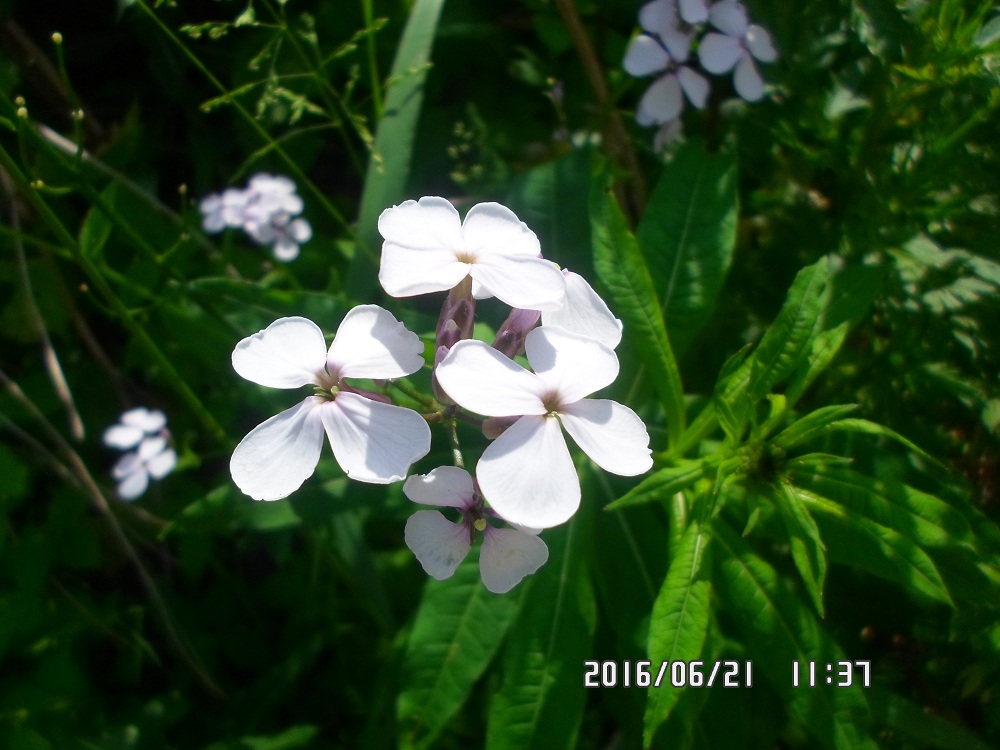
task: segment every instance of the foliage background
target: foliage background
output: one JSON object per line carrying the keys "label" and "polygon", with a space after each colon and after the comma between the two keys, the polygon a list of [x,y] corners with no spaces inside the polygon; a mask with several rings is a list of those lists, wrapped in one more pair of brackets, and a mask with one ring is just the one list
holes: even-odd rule
{"label": "foliage background", "polygon": [[[781,58],[763,71],[773,95],[755,106],[738,106],[721,78],[705,111],[685,113],[686,142],[664,161],[630,115],[647,83],[626,77],[619,65],[636,23],[635,2],[313,0],[82,3],[4,1],[0,7],[0,141],[4,178],[0,273],[0,512],[0,745],[13,748],[642,747],[991,747],[1000,743],[1000,630],[997,625],[998,317],[998,15],[991,3],[805,0],[793,7],[751,2],[751,16],[771,31]],[[626,325],[622,375],[614,393],[645,416],[659,460],[644,483],[606,476],[581,460],[584,506],[572,523],[545,533],[551,562],[506,597],[484,591],[473,558],[449,582],[429,582],[401,540],[411,506],[398,489],[347,483],[329,458],[288,502],[254,504],[231,485],[227,459],[240,436],[290,402],[234,377],[227,358],[235,342],[283,315],[306,315],[331,332],[350,305],[378,301],[419,331],[433,331],[437,301],[398,302],[382,296],[376,281],[378,212],[411,196],[445,194],[465,209],[481,199],[505,202],[538,233],[547,256],[595,280]],[[199,231],[196,199],[266,169],[295,177],[316,234],[293,264],[279,265],[232,233],[208,239]],[[178,470],[134,505],[115,503],[100,434],[128,406],[164,408],[181,458]],[[583,689],[583,660],[752,659],[753,689]],[[872,660],[872,688],[792,690],[790,660]],[[47,337],[58,356],[86,437],[76,436],[41,355]],[[784,429],[812,430],[796,455],[823,455],[789,467],[793,442]],[[449,462],[442,440],[416,470]],[[481,325],[498,326],[499,311],[482,306]],[[604,72],[606,95],[595,85],[588,60]],[[603,189],[613,177],[624,213]],[[748,360],[729,359],[752,342]]]}

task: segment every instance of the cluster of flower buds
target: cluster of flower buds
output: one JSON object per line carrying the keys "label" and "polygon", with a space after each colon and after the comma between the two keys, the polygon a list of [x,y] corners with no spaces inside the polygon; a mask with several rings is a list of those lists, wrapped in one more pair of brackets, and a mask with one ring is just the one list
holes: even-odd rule
{"label": "cluster of flower buds", "polygon": [[636,121],[643,126],[660,125],[655,141],[658,148],[680,135],[680,120],[685,98],[698,109],[705,107],[709,91],[709,80],[689,64],[691,53],[695,47],[701,68],[710,74],[723,75],[733,71],[733,81],[737,94],[747,101],[758,101],[764,96],[765,84],[753,61],[774,62],[778,57],[769,34],[763,27],[750,23],[746,7],[737,0],[721,0],[709,6],[708,0],[653,0],[640,8],[639,21],[643,32],[630,42],[622,65],[629,74],[640,77],[658,76],[637,104]]}
{"label": "cluster of flower buds", "polygon": [[[231,461],[232,477],[243,492],[258,500],[277,500],[296,490],[315,471],[326,435],[337,461],[350,479],[384,484],[405,479],[412,464],[428,454],[432,442],[428,421],[452,423],[457,416],[480,424],[489,443],[476,464],[475,477],[462,468],[463,461],[406,479],[403,493],[414,502],[453,508],[461,517],[456,524],[437,511],[419,511],[407,522],[404,539],[429,575],[441,579],[452,575],[479,533],[484,539],[479,563],[485,585],[493,592],[505,592],[544,563],[549,553],[538,532],[568,521],[581,501],[580,483],[563,430],[597,466],[626,477],[641,474],[652,466],[647,429],[630,408],[611,400],[587,398],[616,380],[620,366],[614,350],[621,338],[621,324],[585,279],[543,258],[537,236],[510,210],[496,203],[478,203],[463,220],[448,200],[426,197],[384,210],[377,224],[384,241],[378,278],[387,294],[399,298],[438,292],[448,293],[437,325],[432,380],[439,407],[428,417],[391,402],[384,393],[360,387],[354,380],[378,381],[411,375],[423,366],[423,343],[388,311],[372,304],[355,307],[344,317],[328,349],[321,329],[306,318],[283,318],[238,343],[231,359],[238,374],[260,385],[279,388],[313,387],[312,395],[252,430],[236,448]],[[513,309],[491,344],[472,338],[477,300],[495,297]],[[531,370],[513,360],[523,352]]]}
{"label": "cluster of flower buds", "polygon": [[172,471],[177,461],[177,454],[170,445],[170,434],[166,427],[166,418],[162,411],[136,407],[125,412],[120,416],[119,421],[104,432],[103,441],[107,446],[125,452],[112,468],[112,476],[117,483],[117,494],[122,500],[131,501],[141,496],[147,489],[150,478],[160,480]]}
{"label": "cluster of flower buds", "polygon": [[252,177],[245,189],[229,188],[222,192],[208,195],[199,204],[202,220],[202,228],[209,233],[217,233],[227,228],[240,228],[258,245],[271,246],[274,257],[278,260],[287,262],[295,259],[299,253],[299,246],[311,238],[312,230],[307,220],[299,216],[303,209],[303,200],[297,195],[295,183],[287,177],[261,173]]}

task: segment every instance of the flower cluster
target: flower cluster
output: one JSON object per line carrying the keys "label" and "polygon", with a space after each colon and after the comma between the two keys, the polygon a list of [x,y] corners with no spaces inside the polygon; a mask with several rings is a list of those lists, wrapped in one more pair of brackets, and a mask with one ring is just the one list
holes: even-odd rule
{"label": "flower cluster", "polygon": [[[614,382],[620,367],[615,351],[623,328],[593,288],[581,277],[543,258],[538,238],[511,210],[497,203],[478,203],[463,219],[448,200],[428,196],[384,210],[377,224],[384,240],[378,277],[385,291],[396,298],[447,291],[436,330],[432,374],[434,411],[426,416],[390,402],[384,387],[348,382],[355,379],[379,383],[413,374],[423,366],[423,343],[389,312],[372,304],[349,310],[327,350],[322,330],[306,318],[284,318],[238,343],[231,360],[238,374],[258,384],[278,388],[313,387],[313,394],[252,430],[237,447],[230,462],[233,479],[242,491],[258,500],[275,500],[294,492],[315,470],[326,434],[338,462],[349,478],[372,483],[399,482],[431,448],[430,422],[442,423],[457,442],[456,420],[478,423],[489,443],[478,460],[474,477],[462,467],[464,460],[456,447],[456,464],[407,478],[402,490],[414,502],[451,508],[460,515],[457,524],[438,511],[417,511],[406,524],[404,539],[428,574],[438,579],[451,576],[480,533],[484,539],[479,566],[488,590],[504,593],[545,562],[549,554],[538,533],[569,520],[580,505],[581,489],[564,431],[598,467],[623,476],[639,475],[653,466],[644,422],[629,408],[612,400],[588,397]],[[493,297],[513,308],[491,344],[471,338],[477,301]],[[530,371],[514,360],[524,353]]]}
{"label": "flower cluster", "polygon": [[640,100],[636,114],[637,123],[644,126],[660,125],[656,140],[658,146],[678,136],[685,97],[696,108],[704,108],[709,92],[709,80],[690,65],[691,49],[696,48],[698,60],[702,69],[711,74],[722,75],[733,71],[733,82],[737,93],[748,102],[759,101],[764,95],[764,82],[753,61],[774,62],[778,57],[769,34],[763,27],[750,23],[746,7],[737,0],[720,0],[709,6],[707,0],[653,0],[640,8],[639,21],[643,32],[632,40],[626,51],[622,65],[629,74],[640,77],[655,75],[656,79]]}
{"label": "flower cluster", "polygon": [[229,188],[219,194],[209,194],[198,204],[202,215],[202,228],[209,233],[217,233],[228,227],[241,228],[256,244],[272,246],[273,256],[278,260],[287,262],[295,259],[299,253],[299,246],[311,238],[312,230],[307,220],[298,216],[303,211],[303,201],[297,194],[294,182],[288,178],[261,173],[252,177],[245,189]]}
{"label": "flower cluster", "polygon": [[172,471],[177,461],[177,454],[170,445],[170,434],[166,427],[166,418],[162,411],[136,407],[123,413],[116,424],[108,428],[103,435],[104,444],[115,449],[126,451],[112,467],[112,477],[118,482],[117,493],[120,498],[127,501],[135,500],[146,491],[150,478],[160,480]]}

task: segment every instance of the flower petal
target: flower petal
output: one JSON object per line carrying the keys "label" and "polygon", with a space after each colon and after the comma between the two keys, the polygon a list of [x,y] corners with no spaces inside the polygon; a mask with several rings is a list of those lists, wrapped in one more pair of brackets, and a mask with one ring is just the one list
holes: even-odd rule
{"label": "flower petal", "polygon": [[631,76],[645,76],[665,70],[670,60],[670,56],[664,47],[653,37],[647,34],[641,34],[633,39],[629,45],[622,63],[623,67]]}
{"label": "flower petal", "polygon": [[142,467],[142,462],[139,457],[138,452],[133,451],[123,455],[116,461],[111,470],[111,474],[114,479],[119,480],[139,471]]}
{"label": "flower petal", "polygon": [[693,70],[685,66],[678,68],[677,74],[680,85],[689,100],[693,105],[699,109],[704,108],[709,92],[709,83],[707,79]]}
{"label": "flower petal", "polygon": [[425,196],[416,201],[408,200],[399,205],[384,210],[378,220],[378,229],[385,241],[402,247],[414,249],[448,249],[454,254],[466,250],[459,213],[449,201],[441,197]]}
{"label": "flower petal", "polygon": [[467,276],[471,267],[466,263],[458,261],[453,251],[445,248],[407,248],[386,241],[383,245],[379,274],[379,280],[386,292],[391,296],[399,298],[448,290],[455,286]]}
{"label": "flower petal", "polygon": [[624,476],[635,476],[652,468],[651,452],[649,448],[649,436],[644,424],[637,414],[629,408],[616,402],[602,399],[586,399],[564,407],[560,412],[560,418],[564,427],[584,453],[602,468],[612,473]]}
{"label": "flower petal", "polygon": [[593,338],[613,349],[620,343],[622,335],[622,324],[609,309],[604,301],[581,275],[563,269],[566,286],[566,300],[564,306],[556,311],[545,312],[542,317],[543,326],[559,326],[572,332]]}
{"label": "flower petal", "polygon": [[525,341],[525,349],[528,360],[534,372],[551,393],[556,393],[561,404],[573,403],[614,382],[619,372],[619,362],[613,350],[594,339],[559,328],[543,326],[530,332]]}
{"label": "flower petal", "polygon": [[710,7],[709,12],[709,21],[724,34],[735,37],[743,37],[748,27],[748,17],[746,9],[738,0],[721,0]]}
{"label": "flower petal", "polygon": [[261,331],[240,341],[233,352],[232,361],[234,369],[244,378],[260,385],[277,388],[294,388],[309,384],[318,384],[325,370],[326,358],[326,345],[322,331],[314,322],[302,317],[285,317],[277,320]]}
{"label": "flower petal", "polygon": [[144,467],[140,467],[139,469],[131,473],[122,480],[118,485],[116,491],[119,498],[126,501],[131,501],[136,499],[142,495],[147,489],[149,482],[149,475]]}
{"label": "flower petal", "polygon": [[323,431],[319,408],[323,401],[317,397],[308,397],[296,405],[267,420],[248,433],[236,448],[231,459],[230,468],[234,482],[244,493],[257,500],[275,500],[291,494],[313,473],[318,462],[323,442]]}
{"label": "flower petal", "polygon": [[170,473],[176,465],[177,461],[177,455],[174,449],[168,448],[152,458],[146,461],[146,467],[150,475],[155,479],[161,479]]}
{"label": "flower petal", "polygon": [[137,452],[140,459],[145,462],[163,452],[167,447],[168,442],[165,435],[157,435],[146,437],[140,444]]}
{"label": "flower petal", "polygon": [[478,203],[469,210],[462,225],[462,232],[464,237],[466,250],[478,259],[487,254],[513,255],[522,255],[537,258],[541,256],[541,250],[538,238],[516,215],[512,210],[497,202]]}
{"label": "flower petal", "polygon": [[707,20],[709,16],[708,5],[706,0],[679,0],[679,10],[681,18],[689,24],[696,24],[701,23]]}
{"label": "flower petal", "polygon": [[753,24],[748,27],[746,34],[746,45],[753,57],[762,62],[774,62],[778,56],[777,51],[772,42],[769,32],[761,26],[756,24]]}
{"label": "flower petal", "polygon": [[143,407],[137,407],[124,412],[119,419],[122,424],[138,428],[149,434],[157,432],[163,429],[166,424],[166,418],[163,412],[159,410],[150,410]]}
{"label": "flower petal", "polygon": [[659,33],[662,41],[673,61],[678,64],[683,63],[687,60],[690,53],[691,44],[693,40],[693,35],[684,33],[676,29],[669,29]]}
{"label": "flower petal", "polygon": [[638,105],[638,116],[643,122],[660,124],[675,119],[681,113],[683,106],[683,100],[679,83],[675,75],[671,73],[663,76],[653,83],[642,97]]}
{"label": "flower petal", "polygon": [[328,370],[338,380],[343,377],[371,378],[375,379],[400,377],[411,374],[421,368],[424,362],[422,355],[424,347],[417,335],[411,332],[388,311],[376,305],[361,305],[353,308],[345,315],[330,346],[327,361]]}
{"label": "flower petal", "polygon": [[353,393],[341,391],[334,400],[324,403],[319,410],[323,424],[338,462],[349,478],[370,483],[385,484],[402,480],[408,472],[411,464],[429,453],[431,436],[427,422],[416,412],[409,409],[368,399]]}
{"label": "flower petal", "polygon": [[542,400],[545,388],[543,383],[535,376],[482,341],[474,340],[462,340],[454,346],[439,366],[436,373],[439,386],[457,403],[470,411],[487,416],[511,416],[528,414],[541,415],[547,412]]}
{"label": "flower petal", "polygon": [[677,22],[677,13],[676,0],[652,0],[641,7],[638,16],[641,27],[646,31],[653,33],[660,33],[663,29],[675,26]]}
{"label": "flower petal", "polygon": [[471,275],[486,291],[512,307],[542,311],[557,309],[562,306],[565,296],[565,285],[559,268],[552,262],[536,257],[517,255],[488,254],[479,257],[471,268]]}
{"label": "flower petal", "polygon": [[509,522],[536,528],[548,528],[565,522],[576,512],[580,501],[580,483],[557,418],[525,415],[486,448],[478,463],[476,474],[483,496],[501,517]]}
{"label": "flower petal", "polygon": [[744,52],[739,39],[710,31],[701,41],[698,51],[698,55],[702,66],[709,72],[715,74],[721,74],[729,71],[735,66]]}
{"label": "flower petal", "polygon": [[493,593],[500,594],[508,592],[526,576],[537,571],[548,560],[548,548],[540,538],[514,529],[487,527],[484,534],[480,558],[480,571],[483,582],[487,589]]}
{"label": "flower petal", "polygon": [[457,260],[459,255],[465,253],[466,246],[459,214],[452,204],[443,198],[428,196],[416,201],[411,200],[383,211],[378,220],[378,228],[384,239],[379,275],[383,288],[393,297],[405,297],[450,289],[468,275],[468,265]]}
{"label": "flower petal", "polygon": [[464,524],[451,522],[438,511],[428,510],[421,510],[410,516],[405,525],[404,538],[406,544],[414,554],[426,573],[436,579],[441,580],[450,578],[471,549],[470,533]]}
{"label": "flower petal", "polygon": [[759,101],[764,95],[764,82],[758,71],[750,54],[745,52],[736,67],[733,80],[736,91],[743,99],[749,102]]}
{"label": "flower petal", "polygon": [[144,437],[144,431],[139,427],[116,424],[106,429],[102,438],[105,445],[112,448],[123,450],[131,449],[137,445]]}
{"label": "flower petal", "polygon": [[272,253],[275,259],[284,262],[290,262],[298,257],[300,250],[299,245],[289,237],[283,235],[278,237],[272,249]]}
{"label": "flower petal", "polygon": [[402,489],[407,498],[416,503],[428,505],[462,508],[472,506],[474,499],[474,487],[471,475],[464,469],[452,466],[439,466],[426,475],[411,475],[405,482]]}

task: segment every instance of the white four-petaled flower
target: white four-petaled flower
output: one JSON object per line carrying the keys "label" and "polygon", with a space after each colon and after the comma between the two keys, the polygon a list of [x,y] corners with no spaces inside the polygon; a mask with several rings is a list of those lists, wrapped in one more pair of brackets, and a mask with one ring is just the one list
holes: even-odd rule
{"label": "white four-petaled flower", "polygon": [[557,310],[544,312],[541,316],[542,324],[548,326],[558,326],[575,333],[581,334],[597,340],[612,349],[616,349],[622,338],[622,322],[614,316],[604,301],[584,278],[579,274],[563,269],[566,286],[566,297],[564,305]]}
{"label": "white four-petaled flower", "polygon": [[232,355],[233,366],[242,377],[268,387],[289,389],[311,384],[318,392],[253,429],[235,449],[230,466],[233,479],[243,492],[258,500],[277,500],[296,490],[316,469],[326,432],[339,465],[351,479],[374,483],[388,483],[404,479],[410,465],[430,450],[430,431],[425,420],[414,411],[381,401],[380,397],[347,384],[344,378],[391,379],[411,374],[422,366],[423,343],[389,312],[375,305],[362,305],[348,311],[327,351],[323,333],[315,323],[303,317],[281,318],[263,330],[239,342]]}
{"label": "white four-petaled flower", "polygon": [[764,82],[754,63],[754,58],[763,62],[774,62],[777,58],[777,52],[772,43],[769,33],[761,26],[749,23],[746,8],[737,0],[721,0],[710,7],[708,20],[723,33],[709,32],[702,40],[698,50],[700,62],[707,71],[717,74],[725,73],[735,68],[733,79],[735,89],[742,98],[751,102],[760,100],[764,94]]}
{"label": "white four-petaled flower", "polygon": [[485,508],[469,473],[461,468],[442,465],[426,475],[412,475],[403,485],[403,493],[414,503],[454,508],[462,515],[459,523],[450,522],[440,511],[423,510],[415,513],[406,522],[404,540],[427,573],[438,580],[449,578],[468,554],[477,533],[482,533],[483,539],[479,562],[482,580],[487,589],[494,593],[506,593],[525,577],[539,569],[548,560],[548,548],[533,529],[496,527],[488,522],[496,516]]}
{"label": "white four-petaled flower", "polygon": [[381,212],[377,226],[384,240],[379,275],[380,282],[387,293],[397,298],[450,290],[471,276],[474,295],[480,298],[494,296],[512,307],[544,311],[557,309],[562,305],[565,292],[563,278],[556,265],[540,257],[540,246],[537,237],[511,210],[497,203],[481,203],[472,207],[462,223],[457,210],[448,200],[438,197],[424,197],[417,201],[410,200]]}
{"label": "white four-petaled flower", "polygon": [[477,479],[485,500],[508,522],[535,528],[547,528],[567,521],[578,508],[581,494],[579,480],[559,423],[594,462],[609,472],[626,476],[640,475],[652,466],[648,432],[639,417],[627,407],[610,400],[585,398],[616,380],[620,365],[614,351],[596,340],[555,327],[542,326],[530,332],[525,341],[526,356],[534,372],[530,372],[481,341],[463,340],[454,346],[437,370],[438,383],[456,403],[470,411],[490,417],[515,417],[519,418],[486,448],[476,468]]}
{"label": "white four-petaled flower", "polygon": [[141,496],[147,489],[150,478],[161,479],[172,471],[177,461],[176,453],[169,443],[169,433],[166,428],[166,418],[162,411],[137,407],[122,413],[118,423],[104,431],[103,442],[110,447],[129,452],[121,456],[112,469],[112,476],[118,482],[117,493],[122,500],[133,500]]}

